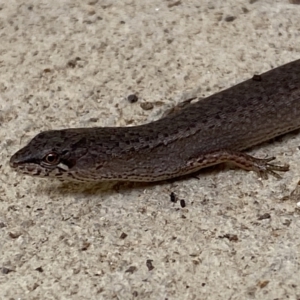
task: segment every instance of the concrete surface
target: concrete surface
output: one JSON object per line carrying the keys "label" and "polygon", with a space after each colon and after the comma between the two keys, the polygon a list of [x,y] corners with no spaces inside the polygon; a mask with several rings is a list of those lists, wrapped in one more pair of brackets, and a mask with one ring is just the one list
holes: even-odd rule
{"label": "concrete surface", "polygon": [[[299,275],[300,225],[297,185],[300,179],[299,158],[300,134],[292,134],[251,150],[256,156],[275,155],[280,162],[290,164],[291,169],[280,181],[273,178],[263,182],[254,173],[230,168],[219,168],[202,172],[199,177],[150,185],[124,183],[119,185],[101,183],[95,186],[80,186],[18,175],[8,165],[9,157],[40,131],[57,128],[89,126],[114,126],[139,124],[159,118],[163,111],[191,95],[206,96],[272,68],[300,58],[300,7],[285,0],[246,1],[238,0],[218,1],[193,0],[187,1],[90,0],[86,1],[58,0],[5,1],[0,0],[0,122],[1,150],[0,227],[0,299],[300,299]],[[171,191],[186,202],[186,208],[170,201]],[[135,92],[140,100],[132,105],[125,97]],[[153,104],[152,110],[144,110],[142,103]]]}

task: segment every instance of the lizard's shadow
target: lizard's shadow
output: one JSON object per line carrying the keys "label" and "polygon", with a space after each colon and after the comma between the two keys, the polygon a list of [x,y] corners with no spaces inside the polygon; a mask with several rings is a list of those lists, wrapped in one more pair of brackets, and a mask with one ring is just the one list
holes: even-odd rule
{"label": "lizard's shadow", "polygon": [[161,186],[170,185],[174,183],[178,183],[182,182],[186,180],[196,179],[200,182],[202,176],[208,176],[208,175],[216,172],[216,169],[220,170],[224,169],[224,164],[218,165],[203,169],[195,173],[182,176],[166,180],[154,182],[138,182],[120,181],[98,182],[77,182],[67,181],[58,183],[54,186],[50,184],[45,188],[43,188],[43,192],[48,194],[53,192],[55,188],[55,192],[61,195],[76,195],[81,194],[86,196],[93,195],[112,195],[116,193],[125,193],[126,191],[139,190],[155,186]]}

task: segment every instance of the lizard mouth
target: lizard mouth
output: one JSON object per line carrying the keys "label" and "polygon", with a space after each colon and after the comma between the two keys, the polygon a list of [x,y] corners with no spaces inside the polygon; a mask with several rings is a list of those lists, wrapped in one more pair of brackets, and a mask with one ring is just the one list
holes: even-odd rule
{"label": "lizard mouth", "polygon": [[56,178],[60,180],[63,180],[67,178],[67,172],[62,169],[58,168],[54,168],[50,169],[46,168],[43,167],[38,164],[33,163],[19,164],[16,162],[10,162],[10,165],[18,172],[22,174],[26,175],[42,177],[51,177]]}
{"label": "lizard mouth", "polygon": [[13,161],[10,161],[10,166],[15,169],[19,172],[25,174],[33,176],[44,176],[44,177],[48,176],[48,175],[45,169],[33,163],[28,163],[24,164]]}
{"label": "lizard mouth", "polygon": [[10,159],[9,163],[10,167],[14,168],[14,169],[19,167],[20,166],[20,162],[17,157],[17,153],[15,153]]}
{"label": "lizard mouth", "polygon": [[51,177],[56,178],[60,180],[65,180],[67,177],[68,171],[65,166],[61,167],[62,166],[48,168],[41,165],[37,162],[36,162],[32,159],[28,159],[20,158],[19,152],[16,152],[10,159],[9,164],[11,168],[22,174],[26,175],[42,177]]}

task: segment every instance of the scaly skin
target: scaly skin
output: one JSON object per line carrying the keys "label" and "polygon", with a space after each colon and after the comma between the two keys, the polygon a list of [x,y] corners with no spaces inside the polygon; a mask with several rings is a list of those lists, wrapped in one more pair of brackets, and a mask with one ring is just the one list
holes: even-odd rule
{"label": "scaly skin", "polygon": [[75,128],[42,132],[32,139],[29,144],[13,155],[10,160],[11,167],[23,173],[37,176],[84,181],[123,180],[134,181],[158,181],[191,173],[205,167],[223,162],[231,162],[247,170],[253,170],[265,177],[269,174],[278,175],[273,171],[288,171],[288,166],[277,166],[269,163],[270,159],[258,159],[240,152],[250,147],[296,129],[300,127],[300,59],[279,67],[201,100],[185,108],[179,113],[148,124],[130,127],[111,127]]}

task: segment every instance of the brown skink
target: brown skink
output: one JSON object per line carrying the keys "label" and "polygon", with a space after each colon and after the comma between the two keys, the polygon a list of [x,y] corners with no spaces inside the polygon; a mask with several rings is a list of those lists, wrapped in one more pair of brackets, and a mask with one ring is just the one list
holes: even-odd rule
{"label": "brown skink", "polygon": [[300,128],[300,59],[279,67],[208,97],[188,106],[175,115],[168,116],[157,121],[139,126],[127,127],[110,127],[74,128],[41,132],[31,140],[29,144],[13,155],[10,160],[11,167],[22,173],[44,177],[55,177],[63,180],[92,181],[115,180],[140,181],[158,181],[191,173],[205,167],[224,162],[230,162],[244,169],[255,171],[265,178],[269,174],[279,176],[275,171],[288,171],[288,165],[280,166],[269,163],[274,158],[262,159],[255,158],[246,154],[241,151],[285,133]]}

